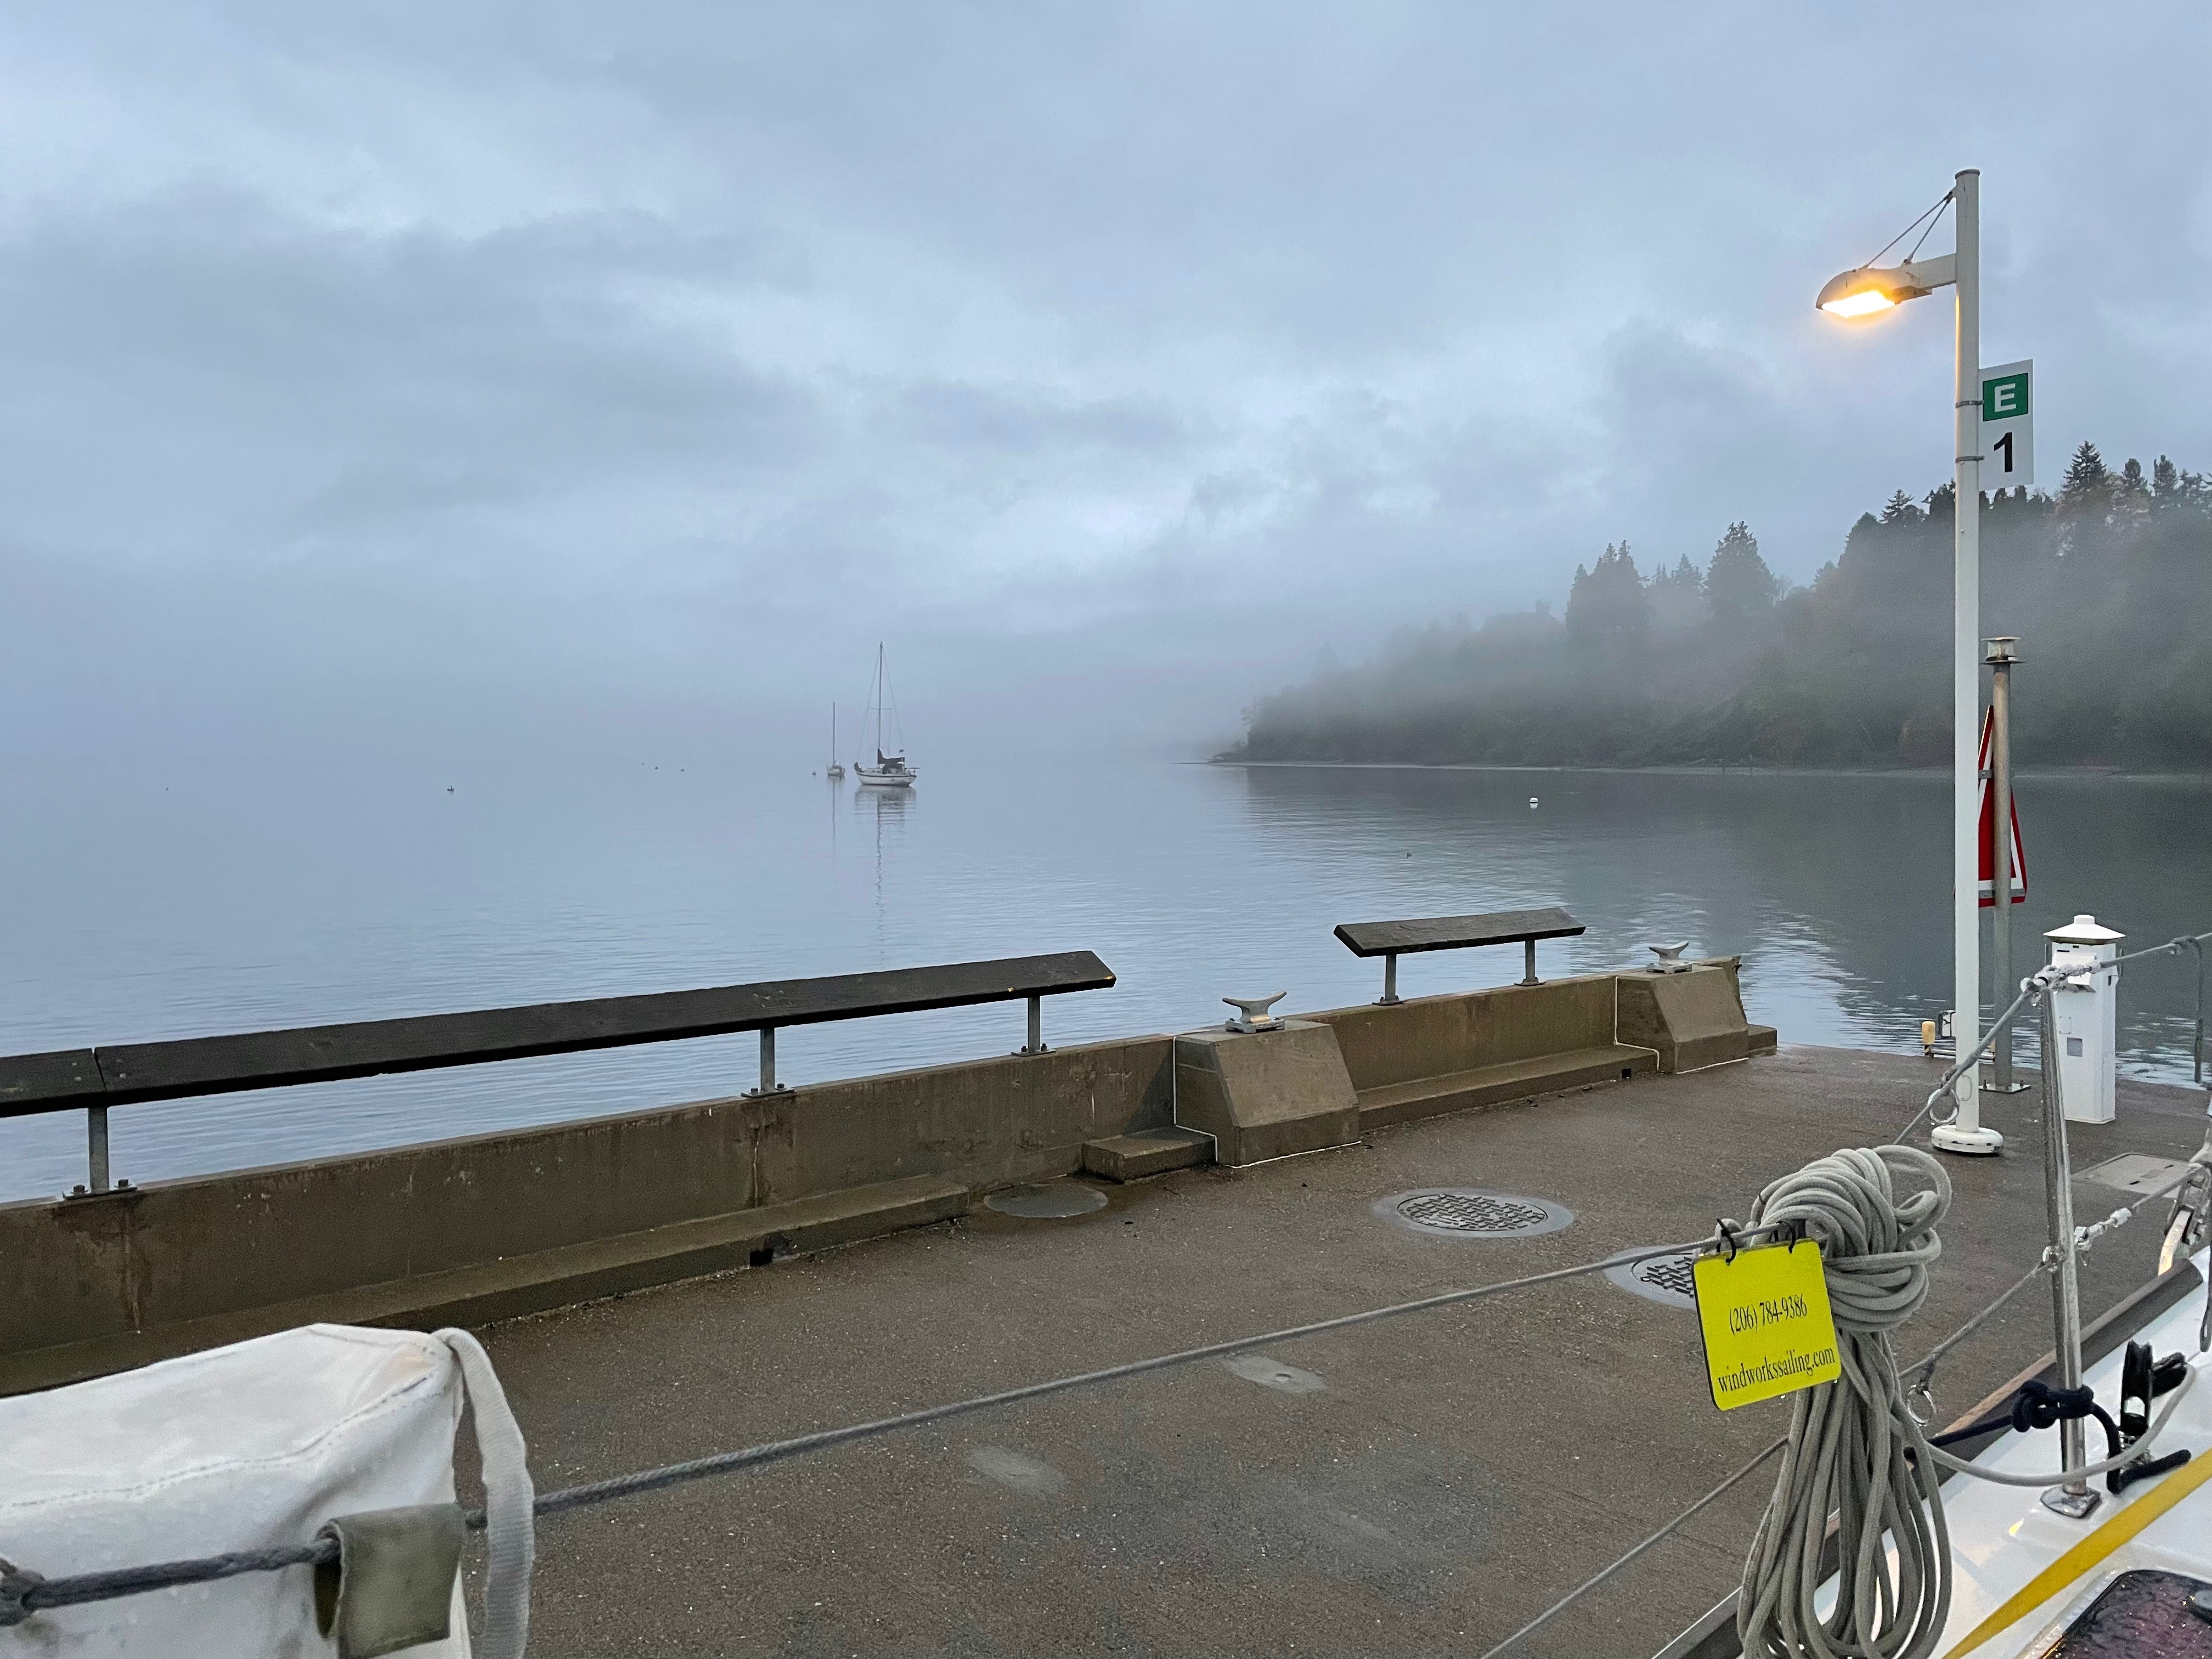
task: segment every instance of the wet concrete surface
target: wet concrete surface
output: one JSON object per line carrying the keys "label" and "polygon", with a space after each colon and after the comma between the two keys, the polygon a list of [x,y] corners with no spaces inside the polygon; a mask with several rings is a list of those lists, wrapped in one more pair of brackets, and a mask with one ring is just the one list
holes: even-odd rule
{"label": "wet concrete surface", "polygon": [[[1265,1348],[1261,1364],[1202,1363],[554,1518],[540,1526],[532,1652],[542,1655],[1409,1655],[1479,1653],[1668,1519],[1783,1430],[1786,1401],[1718,1413],[1706,1394],[1694,1316],[1591,1278]],[[1358,1146],[1236,1171],[1194,1170],[1106,1191],[1104,1207],[1066,1219],[990,1212],[836,1252],[496,1326],[484,1334],[527,1436],[540,1490],[1702,1234],[1719,1215],[1744,1216],[1763,1183],[1837,1147],[1881,1143],[1915,1111],[1937,1072],[1914,1058],[1797,1047],[1769,1059],[1382,1130]],[[1899,1344],[1914,1358],[2013,1280],[2043,1244],[2042,1148],[2033,1095],[1989,1100],[1984,1116],[2009,1137],[2001,1158],[1947,1161],[1957,1194],[1929,1302]],[[1537,1636],[1534,1656],[1648,1655],[1731,1589],[1767,1491],[1759,1475]],[[1371,1209],[1377,1198],[1431,1185],[1526,1194],[1571,1209],[1572,1226],[1522,1239],[1455,1239],[1390,1224]],[[2125,1151],[2185,1158],[2204,1133],[2202,1094],[2124,1083],[2119,1121],[2073,1133],[2076,1170]],[[1950,1417],[2050,1346],[2048,1297],[2031,1291],[1946,1363],[1935,1392]],[[2084,1305],[2097,1313],[2148,1276],[2157,1225],[2144,1218],[2102,1243],[2084,1273]],[[2128,1195],[2082,1185],[2081,1220],[2102,1216]]]}

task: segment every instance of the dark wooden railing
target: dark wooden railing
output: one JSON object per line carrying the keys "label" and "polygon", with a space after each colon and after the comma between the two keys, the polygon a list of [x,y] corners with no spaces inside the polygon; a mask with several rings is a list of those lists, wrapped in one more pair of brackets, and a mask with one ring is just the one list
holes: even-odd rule
{"label": "dark wooden railing", "polygon": [[1018,1000],[1028,1001],[1028,1040],[1020,1054],[1042,1054],[1041,1000],[1047,995],[1111,988],[1116,977],[1095,953],[1079,951],[830,976],[0,1057],[0,1118],[79,1109],[87,1111],[91,1193],[109,1190],[106,1110],[113,1106],[447,1067],[749,1031],[760,1033],[759,1093],[776,1092],[775,1032],[785,1027]]}
{"label": "dark wooden railing", "polygon": [[1586,927],[1559,907],[1548,907],[1479,915],[1340,924],[1334,934],[1358,957],[1385,958],[1384,991],[1378,1001],[1387,1005],[1400,1002],[1396,989],[1396,958],[1401,954],[1522,942],[1526,949],[1523,985],[1536,985],[1536,941],[1583,934]]}

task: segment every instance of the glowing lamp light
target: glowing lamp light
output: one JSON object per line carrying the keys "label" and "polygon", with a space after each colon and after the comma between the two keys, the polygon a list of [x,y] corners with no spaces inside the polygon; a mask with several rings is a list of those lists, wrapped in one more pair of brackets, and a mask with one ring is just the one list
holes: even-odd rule
{"label": "glowing lamp light", "polygon": [[1894,307],[1895,302],[1887,295],[1876,289],[1868,289],[1821,303],[1819,308],[1836,316],[1846,318],[1860,317]]}
{"label": "glowing lamp light", "polygon": [[1860,318],[1890,309],[1908,300],[1917,298],[1954,281],[1953,255],[1917,263],[1909,261],[1895,268],[1861,267],[1838,275],[1823,286],[1815,302],[1818,309],[1838,318]]}

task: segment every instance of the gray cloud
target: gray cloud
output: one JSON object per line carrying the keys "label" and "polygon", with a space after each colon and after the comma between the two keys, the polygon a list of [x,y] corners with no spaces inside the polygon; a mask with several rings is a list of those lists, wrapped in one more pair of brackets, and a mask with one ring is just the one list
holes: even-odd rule
{"label": "gray cloud", "polygon": [[1989,359],[2038,358],[2045,474],[2076,441],[2212,465],[2212,327],[2202,300],[2212,210],[2196,109],[2211,26],[2197,11],[2149,5],[2078,10],[1875,5],[1850,27],[1757,6],[1534,8],[1355,7],[463,9],[435,15],[239,5],[15,15],[0,28],[0,693],[39,713],[8,744],[283,742],[303,724],[362,743],[630,733],[682,710],[716,742],[806,720],[890,637],[914,699],[982,731],[1077,708],[1095,734],[1210,738],[1326,641],[1354,654],[1401,626],[1559,598],[1574,564],[1625,536],[1644,558],[1705,553],[1729,520],[1749,517],[1778,567],[1807,579],[1862,508],[1946,475],[1949,313],[1940,301],[1855,331],[1814,316],[1810,294],[1935,198],[1962,161],[1986,168]]}
{"label": "gray cloud", "polygon": [[1126,399],[1072,402],[957,382],[928,380],[908,384],[895,394],[908,433],[947,447],[1027,452],[1068,445],[1158,453],[1171,450],[1186,434],[1170,410]]}

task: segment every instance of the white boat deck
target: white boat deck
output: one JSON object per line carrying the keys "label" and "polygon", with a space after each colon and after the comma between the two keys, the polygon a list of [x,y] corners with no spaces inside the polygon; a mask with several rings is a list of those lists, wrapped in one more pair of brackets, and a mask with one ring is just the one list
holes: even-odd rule
{"label": "white boat deck", "polygon": [[[2150,1567],[2212,1581],[2212,1355],[2197,1352],[2203,1297],[2188,1296],[2137,1334],[2160,1356],[2178,1351],[2189,1357],[2197,1380],[2154,1446],[2154,1455],[2185,1447],[2193,1460],[2168,1474],[2138,1482],[2118,1496],[2105,1492],[2101,1476],[2093,1483],[2102,1501],[2083,1521],[2067,1520],[2041,1504],[2040,1488],[2000,1486],[1961,1476],[1945,1486],[1956,1575],[1951,1616],[1936,1653],[2012,1659],[2042,1654],[2113,1578],[2127,1571]],[[2057,1468],[2057,1432],[2045,1431],[2027,1435],[2008,1432],[1976,1460],[1978,1464],[2016,1474]],[[2108,1408],[2118,1400],[2124,1347],[2086,1371],[2085,1377]],[[2007,1605],[2069,1550],[2081,1549],[2042,1598],[2014,1607]],[[1984,1620],[2001,1613],[2018,1616],[1974,1640]],[[2104,1456],[2102,1436],[2091,1423],[2089,1441],[2093,1460]],[[2209,1250],[2194,1258],[2202,1273],[2212,1255]],[[2145,1506],[2163,1510],[2143,1524]]]}

